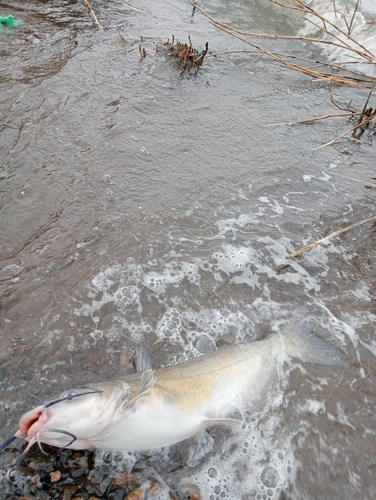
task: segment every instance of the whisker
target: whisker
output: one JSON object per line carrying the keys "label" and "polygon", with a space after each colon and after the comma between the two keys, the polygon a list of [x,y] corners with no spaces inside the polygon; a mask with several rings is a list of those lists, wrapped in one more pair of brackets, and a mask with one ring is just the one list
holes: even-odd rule
{"label": "whisker", "polygon": [[41,444],[40,437],[40,432],[37,432],[36,436],[37,438],[38,445],[41,452],[45,455],[50,455],[46,452],[45,452]]}
{"label": "whisker", "polygon": [[19,475],[20,472],[20,466],[23,460],[26,456],[30,448],[37,442],[37,438],[35,437],[33,437],[29,442],[27,446],[23,452],[18,459],[16,463],[16,470]]}

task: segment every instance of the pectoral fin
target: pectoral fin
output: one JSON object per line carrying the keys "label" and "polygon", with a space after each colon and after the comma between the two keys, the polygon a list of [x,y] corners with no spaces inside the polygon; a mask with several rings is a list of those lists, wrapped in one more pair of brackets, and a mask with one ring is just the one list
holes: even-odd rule
{"label": "pectoral fin", "polygon": [[240,420],[232,418],[207,418],[206,420],[206,424],[207,426],[214,425],[224,425],[229,426],[235,428],[241,427],[244,423]]}
{"label": "pectoral fin", "polygon": [[142,372],[139,388],[136,396],[129,401],[122,404],[122,410],[124,411],[130,409],[135,404],[138,399],[147,395],[153,387],[155,383],[156,379],[155,379],[153,370],[150,368]]}
{"label": "pectoral fin", "polygon": [[137,348],[135,363],[136,361],[136,369],[138,373],[141,373],[147,370],[152,368],[151,363],[150,355],[149,352],[145,346],[141,345]]}

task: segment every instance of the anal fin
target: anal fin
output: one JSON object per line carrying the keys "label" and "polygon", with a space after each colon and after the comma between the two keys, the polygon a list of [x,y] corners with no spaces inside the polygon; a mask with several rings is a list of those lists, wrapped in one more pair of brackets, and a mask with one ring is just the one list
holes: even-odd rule
{"label": "anal fin", "polygon": [[207,431],[203,431],[199,436],[195,447],[191,457],[188,462],[188,466],[193,467],[204,457],[209,453],[210,453],[213,447],[214,439],[209,435]]}

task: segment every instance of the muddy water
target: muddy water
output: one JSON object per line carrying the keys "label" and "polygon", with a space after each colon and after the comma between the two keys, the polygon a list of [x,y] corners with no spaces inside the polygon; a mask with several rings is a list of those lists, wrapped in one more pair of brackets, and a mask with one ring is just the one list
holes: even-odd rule
{"label": "muddy water", "polygon": [[[0,33],[1,72],[0,127],[1,181],[0,244],[1,270],[0,435],[3,440],[14,433],[28,393],[45,398],[68,387],[132,371],[130,360],[140,341],[149,347],[156,367],[188,359],[226,341],[248,340],[286,324],[296,307],[307,303],[319,333],[347,353],[349,369],[290,366],[277,396],[264,408],[251,408],[242,433],[211,431],[217,439],[212,454],[194,469],[183,465],[177,477],[155,460],[155,468],[178,494],[187,482],[197,484],[203,498],[374,498],[376,494],[375,385],[375,233],[373,224],[362,226],[289,262],[285,255],[338,229],[374,215],[374,189],[339,175],[366,180],[374,174],[374,136],[368,132],[359,143],[348,139],[326,148],[314,150],[354,125],[341,119],[305,126],[263,127],[276,122],[287,122],[334,113],[326,86],[289,71],[258,55],[241,54],[207,59],[197,76],[181,75],[160,45],[173,35],[184,42],[190,34],[194,46],[201,51],[208,40],[211,52],[240,48],[238,42],[215,29],[185,1],[137,2],[138,12],[122,1],[92,2],[104,29],[99,31],[81,1],[0,2],[0,15],[13,14],[24,26]],[[214,16],[243,28],[268,32],[298,33],[304,22],[264,0],[243,1],[205,1],[205,6]],[[340,105],[364,105],[366,92],[341,88],[333,90]],[[301,44],[294,49],[299,56],[318,54],[320,49]],[[268,41],[267,46],[281,51],[280,41]],[[140,60],[140,36],[147,56]]]}

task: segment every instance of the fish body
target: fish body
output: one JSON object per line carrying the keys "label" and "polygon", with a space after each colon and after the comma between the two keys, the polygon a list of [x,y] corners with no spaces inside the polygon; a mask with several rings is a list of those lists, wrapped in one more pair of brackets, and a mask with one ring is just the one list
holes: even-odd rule
{"label": "fish body", "polygon": [[138,356],[137,373],[66,391],[56,399],[38,406],[21,417],[18,430],[14,437],[23,438],[30,442],[25,451],[36,442],[65,448],[139,451],[170,445],[200,433],[211,425],[242,426],[242,421],[228,417],[229,410],[243,407],[262,397],[276,378],[279,361],[288,357],[317,364],[346,366],[346,362],[341,352],[324,340],[302,330],[293,329],[283,334],[276,334],[255,342],[227,346],[212,353],[175,365],[153,371],[147,358],[142,353]]}
{"label": "fish body", "polygon": [[[178,442],[197,434],[212,424],[241,426],[242,422],[227,418],[229,408],[242,406],[244,396],[255,398],[265,386],[273,375],[273,362],[278,354],[280,344],[277,335],[263,341],[250,344],[239,344],[226,347],[207,355],[176,365],[160,369],[154,373],[155,383],[146,397],[141,397],[137,403],[117,419],[116,424],[110,425],[103,433],[92,440],[93,447],[103,449],[136,451],[160,447]],[[129,378],[117,379],[120,383],[129,384]],[[139,380],[134,387],[140,385]]]}

